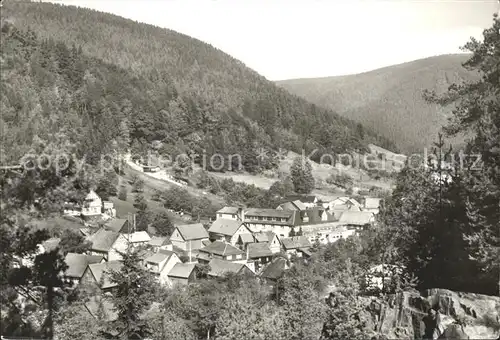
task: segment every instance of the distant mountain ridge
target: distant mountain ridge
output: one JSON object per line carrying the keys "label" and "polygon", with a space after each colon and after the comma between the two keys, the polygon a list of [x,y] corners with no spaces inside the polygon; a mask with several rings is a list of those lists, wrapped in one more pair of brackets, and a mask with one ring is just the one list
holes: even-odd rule
{"label": "distant mountain ridge", "polygon": [[[462,66],[469,56],[465,54],[452,54],[427,58],[353,75],[332,77],[284,80],[276,82],[279,86],[316,104],[331,109],[340,114],[362,123],[395,142],[399,148],[406,152],[418,152],[435,141],[441,126],[445,124],[452,107],[445,108],[425,102],[422,92],[426,89],[442,93],[453,83],[458,83],[475,79],[478,75],[465,70]],[[461,142],[459,138],[452,142]]]}

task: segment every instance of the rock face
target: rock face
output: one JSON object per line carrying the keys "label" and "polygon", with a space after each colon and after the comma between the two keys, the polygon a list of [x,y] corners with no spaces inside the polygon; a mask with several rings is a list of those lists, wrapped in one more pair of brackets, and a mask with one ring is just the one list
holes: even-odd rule
{"label": "rock face", "polygon": [[376,334],[382,335],[390,339],[421,339],[425,330],[422,320],[430,307],[439,307],[441,315],[442,324],[445,330],[439,339],[498,339],[500,334],[500,298],[498,297],[467,293],[454,292],[442,289],[431,289],[422,293],[414,292],[404,292],[389,296],[383,301],[378,298],[365,298],[367,315],[364,316],[369,328]]}

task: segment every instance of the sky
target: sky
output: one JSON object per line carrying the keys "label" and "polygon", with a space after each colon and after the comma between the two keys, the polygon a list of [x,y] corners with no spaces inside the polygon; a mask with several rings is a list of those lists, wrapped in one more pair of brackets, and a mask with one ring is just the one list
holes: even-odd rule
{"label": "sky", "polygon": [[197,0],[52,0],[55,2],[90,8],[176,31],[205,41],[238,59],[270,80],[333,76],[353,74],[440,54],[461,53],[459,47],[465,44],[471,36],[480,38],[484,29],[491,26],[493,13],[499,12],[500,4],[498,0],[423,0],[419,1],[401,0],[384,1],[377,0]]}

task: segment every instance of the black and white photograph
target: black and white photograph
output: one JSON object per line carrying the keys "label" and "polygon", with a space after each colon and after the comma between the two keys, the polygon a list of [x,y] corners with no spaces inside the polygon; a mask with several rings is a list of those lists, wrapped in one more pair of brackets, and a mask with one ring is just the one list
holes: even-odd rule
{"label": "black and white photograph", "polygon": [[0,0],[0,340],[344,340],[483,339],[500,340],[500,0]]}

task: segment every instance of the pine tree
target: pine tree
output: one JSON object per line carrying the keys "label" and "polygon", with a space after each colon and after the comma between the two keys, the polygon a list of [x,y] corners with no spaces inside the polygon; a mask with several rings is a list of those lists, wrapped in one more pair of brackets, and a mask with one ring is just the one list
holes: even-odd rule
{"label": "pine tree", "polygon": [[300,194],[307,194],[311,192],[314,188],[315,182],[314,178],[312,174],[312,169],[311,165],[308,160],[304,157],[298,156],[294,160],[292,165],[290,169],[291,175],[291,180],[294,186],[295,191]]}
{"label": "pine tree", "polygon": [[146,321],[141,319],[140,315],[148,308],[153,300],[154,286],[154,280],[151,274],[142,265],[142,261],[137,250],[133,251],[129,249],[126,253],[122,253],[122,261],[123,265],[119,271],[110,271],[110,281],[117,285],[116,290],[111,299],[118,316],[118,323],[121,330],[121,334],[128,340],[134,333],[144,337],[148,335]]}
{"label": "pine tree", "polygon": [[471,252],[470,256],[481,265],[485,274],[496,275],[498,291],[500,295],[500,229],[497,224],[500,219],[500,98],[499,94],[500,88],[498,66],[500,62],[500,18],[495,14],[492,26],[483,32],[483,40],[479,41],[473,38],[463,48],[473,53],[468,61],[464,63],[464,67],[471,71],[477,71],[483,76],[474,82],[465,84],[453,84],[445,95],[437,97],[435,93],[427,93],[427,97],[430,101],[443,105],[454,104],[453,115],[450,123],[445,130],[450,137],[457,134],[472,135],[465,149],[466,158],[460,162],[461,189],[464,193],[465,206],[469,218],[465,232],[469,243]]}

